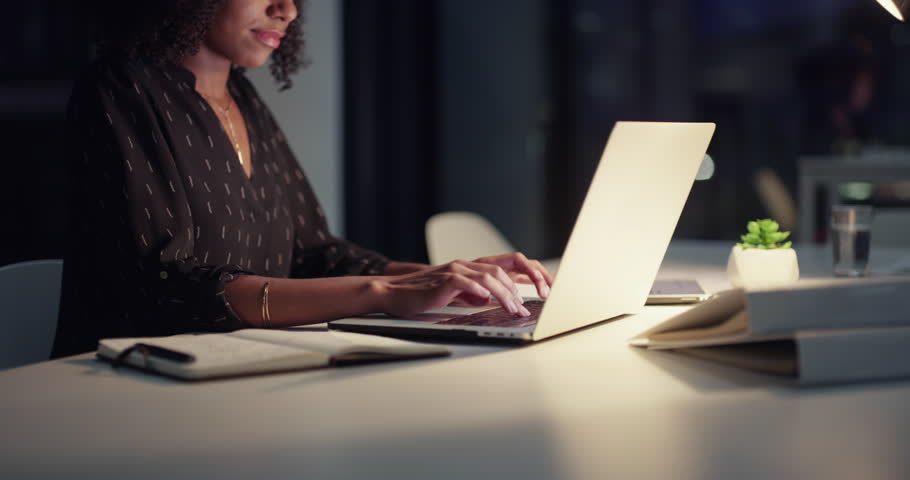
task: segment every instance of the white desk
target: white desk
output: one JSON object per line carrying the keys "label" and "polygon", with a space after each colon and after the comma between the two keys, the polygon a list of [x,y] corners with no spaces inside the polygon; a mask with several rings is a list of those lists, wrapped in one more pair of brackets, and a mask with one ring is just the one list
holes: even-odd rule
{"label": "white desk", "polygon": [[[731,479],[910,478],[910,381],[805,390],[786,381],[666,353],[644,351],[625,346],[628,338],[683,308],[650,306],[642,313],[524,348],[459,346],[454,358],[295,373],[189,384],[123,370],[115,371],[86,355],[0,372],[0,430],[3,436],[0,467],[3,478],[504,478]],[[692,272],[709,288],[725,283],[718,269],[726,260],[727,245],[675,244],[663,273]],[[700,265],[688,264],[686,254]]]}

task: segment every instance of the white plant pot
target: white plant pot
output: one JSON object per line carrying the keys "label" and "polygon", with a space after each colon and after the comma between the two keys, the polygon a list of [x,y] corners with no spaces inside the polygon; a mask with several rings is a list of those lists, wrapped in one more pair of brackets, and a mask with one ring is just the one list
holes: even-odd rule
{"label": "white plant pot", "polygon": [[763,250],[750,248],[746,250],[739,246],[734,246],[728,259],[727,272],[730,283],[735,287],[743,287],[747,289],[758,289],[785,285],[797,281],[799,277],[799,270],[796,252],[792,248]]}

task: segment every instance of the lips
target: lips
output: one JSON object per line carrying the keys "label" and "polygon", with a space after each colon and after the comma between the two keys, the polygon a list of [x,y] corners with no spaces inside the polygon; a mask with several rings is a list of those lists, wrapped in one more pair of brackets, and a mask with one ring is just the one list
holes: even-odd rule
{"label": "lips", "polygon": [[284,35],[284,33],[279,31],[273,30],[253,30],[255,37],[262,43],[269,47],[274,49],[278,48],[281,42],[281,39]]}

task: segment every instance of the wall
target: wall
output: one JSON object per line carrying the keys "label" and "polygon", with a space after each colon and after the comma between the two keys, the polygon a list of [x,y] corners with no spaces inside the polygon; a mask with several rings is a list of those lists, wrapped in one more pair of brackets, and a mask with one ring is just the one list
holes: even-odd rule
{"label": "wall", "polygon": [[310,64],[295,75],[292,89],[280,93],[266,66],[249,72],[248,75],[271,110],[286,136],[294,153],[313,186],[327,216],[332,232],[343,237],[344,200],[342,179],[343,167],[341,146],[342,100],[341,2],[334,0],[307,0],[304,15],[305,54]]}
{"label": "wall", "polygon": [[437,201],[441,211],[468,210],[483,214],[520,250],[532,256],[540,256],[543,247],[544,133],[549,108],[546,69],[546,2],[541,0],[502,0],[494,2],[478,0],[447,0],[440,3],[438,72],[441,110],[438,138],[440,142],[438,178],[440,188]]}

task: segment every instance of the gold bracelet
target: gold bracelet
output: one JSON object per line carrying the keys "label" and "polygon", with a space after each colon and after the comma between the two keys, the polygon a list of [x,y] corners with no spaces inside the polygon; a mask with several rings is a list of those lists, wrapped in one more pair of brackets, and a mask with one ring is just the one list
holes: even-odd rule
{"label": "gold bracelet", "polygon": [[270,282],[266,281],[263,286],[261,300],[261,315],[263,326],[266,328],[271,328],[270,316],[268,300]]}

